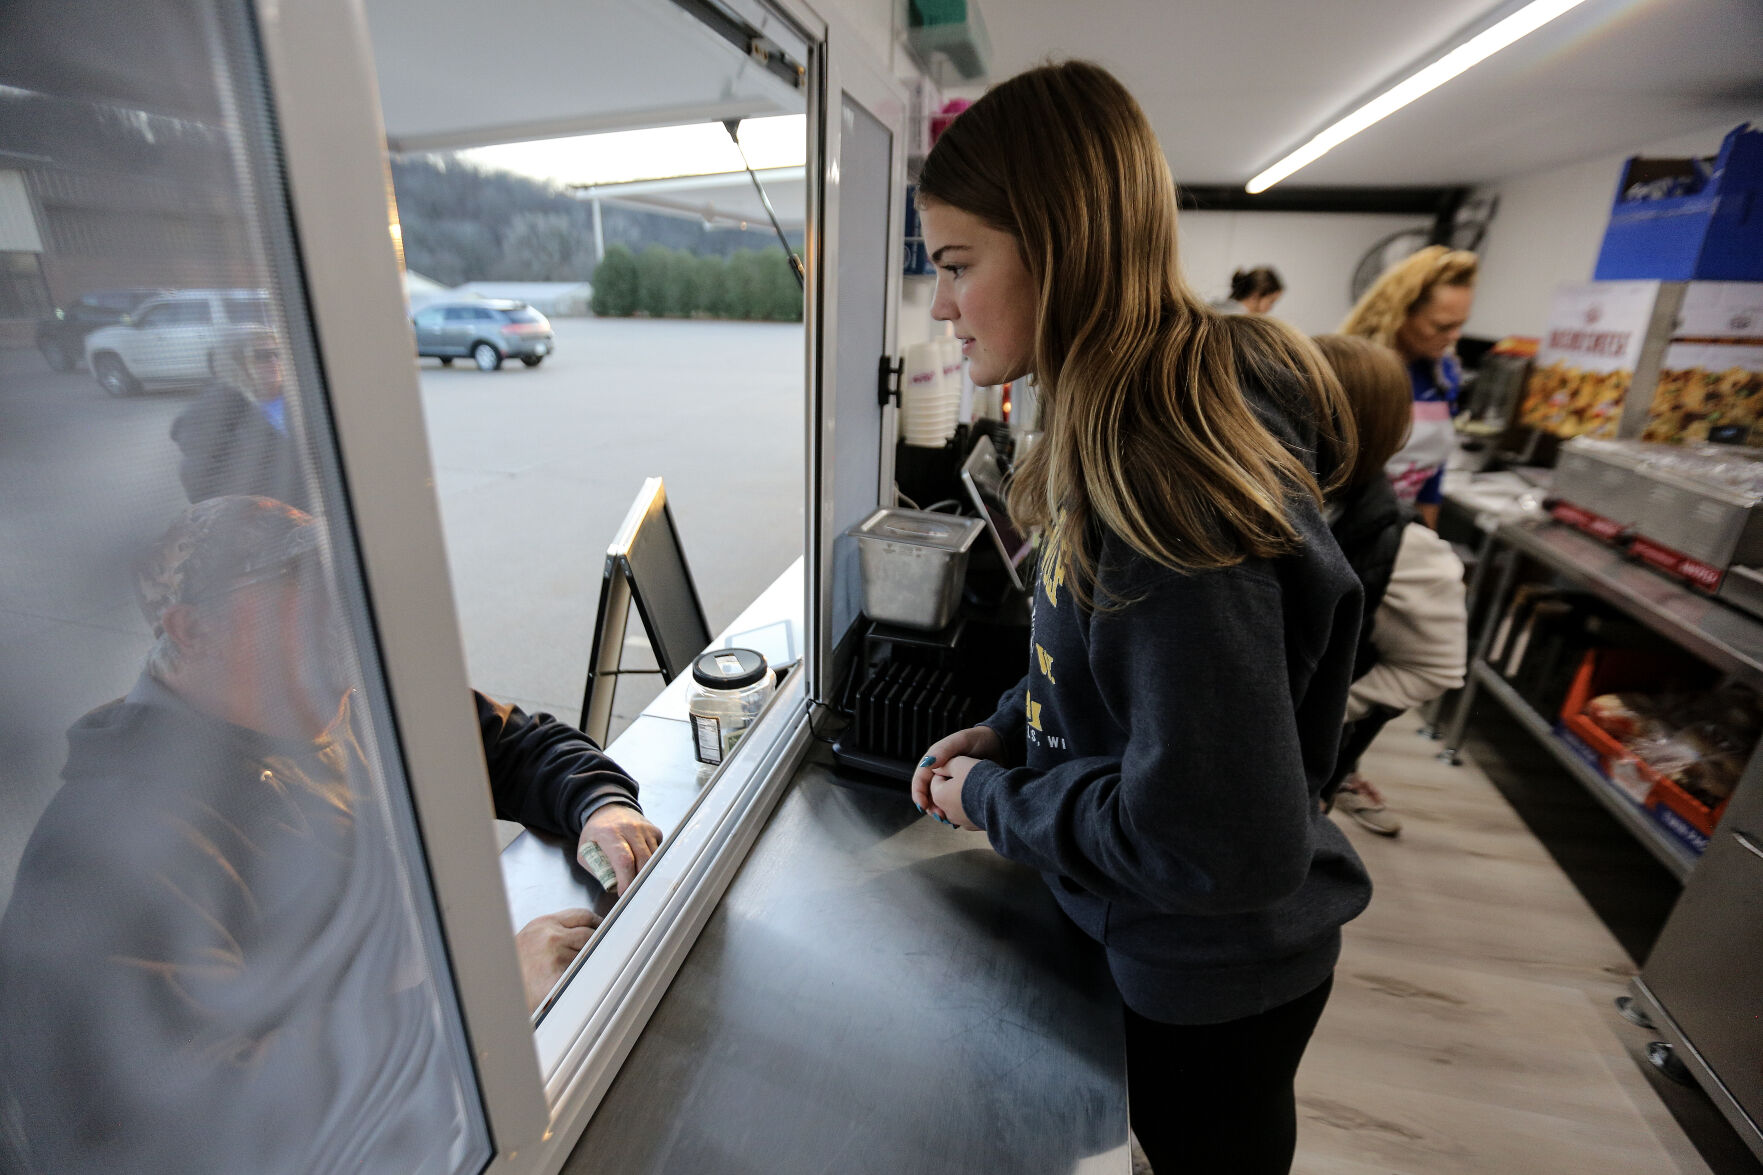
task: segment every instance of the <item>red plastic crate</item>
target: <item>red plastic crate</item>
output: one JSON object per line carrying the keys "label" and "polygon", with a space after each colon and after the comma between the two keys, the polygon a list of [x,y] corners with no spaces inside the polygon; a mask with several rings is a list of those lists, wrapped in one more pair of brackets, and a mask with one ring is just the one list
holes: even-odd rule
{"label": "red plastic crate", "polygon": [[1649,808],[1663,806],[1683,817],[1691,826],[1705,835],[1711,835],[1723,814],[1730,799],[1722,800],[1720,804],[1711,808],[1691,795],[1666,777],[1660,776],[1656,779],[1652,794],[1646,803]]}
{"label": "red plastic crate", "polygon": [[1567,694],[1560,719],[1562,725],[1599,756],[1603,773],[1621,786],[1617,773],[1630,772],[1647,782],[1646,808],[1667,807],[1704,835],[1710,835],[1724,812],[1726,801],[1711,809],[1641,759],[1582,712],[1591,698],[1618,691],[1652,692],[1673,677],[1682,678],[1686,662],[1664,655],[1628,650],[1592,650],[1587,653]]}

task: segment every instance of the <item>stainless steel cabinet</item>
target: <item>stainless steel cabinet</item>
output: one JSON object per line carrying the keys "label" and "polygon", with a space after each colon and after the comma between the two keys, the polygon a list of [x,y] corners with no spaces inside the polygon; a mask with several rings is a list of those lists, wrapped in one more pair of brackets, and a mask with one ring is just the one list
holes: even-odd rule
{"label": "stainless steel cabinet", "polygon": [[1763,763],[1754,757],[1744,780],[1648,958],[1636,986],[1680,1056],[1754,1151],[1763,1157],[1763,777]]}

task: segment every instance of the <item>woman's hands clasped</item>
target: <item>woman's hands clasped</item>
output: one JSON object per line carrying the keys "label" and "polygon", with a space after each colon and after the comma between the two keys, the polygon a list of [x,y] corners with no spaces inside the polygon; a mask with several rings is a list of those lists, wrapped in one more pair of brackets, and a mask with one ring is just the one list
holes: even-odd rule
{"label": "woman's hands clasped", "polygon": [[956,827],[975,831],[979,827],[967,814],[962,804],[962,791],[967,774],[978,761],[1000,758],[1004,749],[1001,739],[991,727],[977,726],[955,732],[932,744],[921,760],[911,782],[912,800],[920,810]]}

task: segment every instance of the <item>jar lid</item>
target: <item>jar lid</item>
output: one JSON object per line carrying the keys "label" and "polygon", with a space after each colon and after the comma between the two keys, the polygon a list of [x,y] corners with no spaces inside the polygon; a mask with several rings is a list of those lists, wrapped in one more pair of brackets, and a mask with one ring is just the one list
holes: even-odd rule
{"label": "jar lid", "polygon": [[698,657],[693,665],[692,676],[697,684],[708,688],[728,690],[741,689],[757,683],[763,679],[768,669],[766,658],[755,650],[738,648],[709,650]]}

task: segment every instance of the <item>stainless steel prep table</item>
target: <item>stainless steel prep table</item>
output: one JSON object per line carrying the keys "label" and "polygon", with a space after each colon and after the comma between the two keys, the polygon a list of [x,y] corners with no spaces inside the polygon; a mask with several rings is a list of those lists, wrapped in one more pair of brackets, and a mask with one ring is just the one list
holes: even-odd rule
{"label": "stainless steel prep table", "polygon": [[[917,814],[903,793],[834,782],[823,746],[815,745],[656,1009],[565,1168],[570,1171],[733,1173],[986,1171],[1123,1174],[1130,1169],[1120,1004],[1099,949],[1065,921],[1037,874],[999,858],[980,834],[958,833]],[[644,808],[664,829],[675,828],[699,790],[681,678],[669,685],[607,751],[641,783]],[[611,902],[573,861],[571,845],[524,830],[503,850],[502,865],[513,925],[570,905],[609,910]],[[717,645],[756,632],[775,643],[781,623],[801,655],[802,563],[798,561],[732,624]]]}
{"label": "stainless steel prep table", "polygon": [[1099,949],[1066,923],[1038,876],[995,855],[980,834],[958,833],[919,815],[902,795],[836,783],[821,749],[801,768],[610,1088],[564,1170],[577,1173],[881,1173],[1004,1172],[1023,1175],[1129,1171],[1125,1066],[1119,1002]]}

